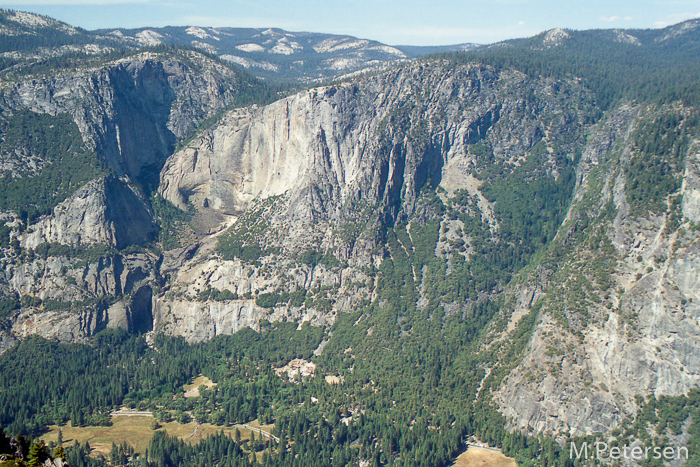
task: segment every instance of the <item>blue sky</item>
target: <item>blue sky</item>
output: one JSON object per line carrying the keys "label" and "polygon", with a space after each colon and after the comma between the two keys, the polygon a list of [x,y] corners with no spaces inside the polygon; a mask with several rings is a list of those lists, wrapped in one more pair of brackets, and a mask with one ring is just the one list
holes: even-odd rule
{"label": "blue sky", "polygon": [[390,0],[257,0],[0,0],[0,7],[44,14],[86,29],[180,25],[247,27],[277,27],[292,31],[306,31],[345,34],[376,40],[393,45],[443,45],[469,42],[491,43],[510,38],[530,36],[554,27],[577,29],[616,28],[649,28],[662,27],[688,19],[700,17],[700,0]]}

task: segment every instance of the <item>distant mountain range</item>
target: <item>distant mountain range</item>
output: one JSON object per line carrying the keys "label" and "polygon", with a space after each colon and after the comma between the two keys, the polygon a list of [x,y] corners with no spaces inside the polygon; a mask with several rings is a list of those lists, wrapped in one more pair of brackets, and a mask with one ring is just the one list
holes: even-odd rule
{"label": "distant mountain range", "polygon": [[5,59],[39,60],[71,53],[95,54],[122,48],[137,48],[162,44],[193,47],[243,67],[258,76],[268,80],[308,83],[326,81],[359,71],[370,69],[431,53],[467,50],[474,48],[474,43],[446,46],[390,46],[376,41],[343,35],[302,32],[291,32],[275,28],[216,28],[192,26],[127,29],[122,28],[87,31],[47,17],[2,9],[0,13],[0,35],[4,36],[0,49]]}
{"label": "distant mountain range", "polygon": [[[4,36],[0,44],[0,66],[4,69],[14,65],[24,67],[53,58],[78,54],[94,55],[114,51],[161,45],[185,46],[200,50],[237,65],[266,80],[305,83],[327,82],[359,72],[375,69],[424,55],[470,51],[477,56],[493,54],[496,50],[531,51],[559,48],[565,53],[579,54],[595,43],[597,47],[607,48],[613,44],[662,50],[670,48],[688,51],[697,49],[697,34],[687,34],[699,28],[698,20],[691,20],[663,29],[625,30],[616,29],[579,31],[564,29],[548,30],[530,38],[509,40],[489,45],[461,44],[438,46],[390,46],[376,41],[349,36],[307,32],[291,32],[276,28],[218,28],[191,26],[128,29],[122,28],[87,31],[44,16],[9,10],[0,10],[0,36]],[[623,53],[627,54],[627,49],[617,49]]]}
{"label": "distant mountain range", "polygon": [[308,82],[332,79],[345,74],[431,53],[464,50],[475,47],[470,44],[440,47],[391,46],[375,41],[350,36],[303,32],[291,32],[275,28],[208,28],[191,26],[182,27],[100,30],[95,33],[117,37],[131,44],[145,45],[168,44],[189,46],[204,50],[223,59],[242,66],[257,75],[269,79],[278,79]]}

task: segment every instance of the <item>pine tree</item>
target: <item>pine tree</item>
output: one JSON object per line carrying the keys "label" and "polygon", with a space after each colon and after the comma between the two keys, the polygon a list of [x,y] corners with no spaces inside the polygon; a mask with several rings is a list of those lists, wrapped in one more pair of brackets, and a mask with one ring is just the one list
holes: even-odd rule
{"label": "pine tree", "polygon": [[53,451],[52,456],[54,459],[59,458],[65,460],[66,456],[66,455],[65,451],[63,447],[59,445],[60,446],[55,447]]}
{"label": "pine tree", "polygon": [[29,450],[28,459],[28,465],[31,467],[37,467],[42,464],[44,460],[48,457],[46,446],[43,440],[41,441],[35,441],[31,446]]}
{"label": "pine tree", "polygon": [[287,441],[286,432],[283,432],[280,438],[280,442],[278,448],[277,453],[281,455],[281,454],[285,452],[286,450]]}
{"label": "pine tree", "polygon": [[143,455],[139,456],[139,463],[140,467],[147,467],[149,466],[148,461],[148,453],[149,453],[148,449],[146,449]]}

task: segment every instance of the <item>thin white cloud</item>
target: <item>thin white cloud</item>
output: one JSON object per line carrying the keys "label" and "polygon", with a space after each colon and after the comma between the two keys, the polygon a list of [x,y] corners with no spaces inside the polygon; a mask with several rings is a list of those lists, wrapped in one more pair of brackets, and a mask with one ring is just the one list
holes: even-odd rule
{"label": "thin white cloud", "polygon": [[633,16],[626,16],[622,17],[620,16],[616,16],[612,15],[614,16],[600,17],[601,21],[608,22],[613,23],[611,22],[625,21],[629,21],[633,20]]}
{"label": "thin white cloud", "polygon": [[684,21],[691,19],[700,18],[700,12],[696,13],[684,12],[686,13],[681,13],[670,15],[660,18],[654,23],[654,27],[659,28],[663,28]]}

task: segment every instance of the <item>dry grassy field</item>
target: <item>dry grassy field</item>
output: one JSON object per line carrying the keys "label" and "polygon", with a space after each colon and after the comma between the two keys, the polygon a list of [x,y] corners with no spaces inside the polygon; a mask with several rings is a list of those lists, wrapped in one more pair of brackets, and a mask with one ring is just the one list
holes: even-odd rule
{"label": "dry grassy field", "polygon": [[182,386],[185,393],[184,395],[186,398],[199,397],[199,387],[203,385],[210,389],[217,385],[208,378],[204,376],[200,375],[190,384]]}
{"label": "dry grassy field", "polygon": [[[81,443],[88,441],[95,454],[100,453],[108,457],[113,443],[118,444],[125,442],[134,447],[135,451],[140,453],[145,451],[155,432],[151,429],[152,417],[138,416],[112,416],[112,427],[73,427],[69,424],[61,428],[63,435],[64,445],[72,444],[76,440]],[[234,436],[236,427],[223,427],[206,424],[170,422],[162,424],[161,430],[165,430],[168,434],[193,443],[197,443],[205,438],[222,430],[230,436]],[[40,438],[46,442],[57,441],[59,427],[50,425],[50,431]],[[241,427],[239,429],[242,440],[250,439],[251,430]],[[266,431],[271,430],[271,427],[261,427]]]}
{"label": "dry grassy field", "polygon": [[[81,443],[88,441],[95,455],[100,454],[107,456],[111,453],[112,444],[120,444],[124,442],[134,447],[135,452],[141,453],[146,450],[155,432],[151,427],[154,419],[149,415],[122,415],[117,412],[111,416],[112,426],[106,427],[73,427],[69,424],[61,427],[63,437],[64,447],[77,441]],[[249,440],[251,436],[251,430],[242,426],[222,427],[209,424],[199,424],[195,421],[185,424],[173,421],[168,423],[163,423],[157,431],[166,431],[170,436],[174,436],[192,443],[196,443],[220,431],[232,437],[238,427],[242,440]],[[183,386],[185,397],[199,397],[199,387],[203,385],[210,389],[217,385],[208,378],[201,375],[190,384]],[[49,432],[40,438],[47,442],[57,442],[59,427],[54,425],[49,427]],[[257,428],[269,433],[275,427],[271,425],[261,426],[256,419],[248,424],[252,427]],[[261,437],[256,432],[256,438]]]}
{"label": "dry grassy field", "polygon": [[515,460],[500,453],[472,446],[465,452],[458,457],[452,467],[517,467]]}

